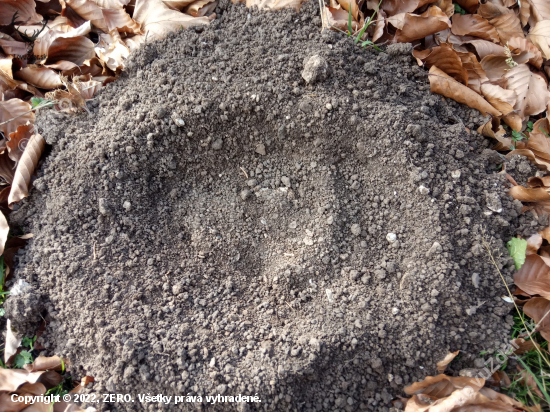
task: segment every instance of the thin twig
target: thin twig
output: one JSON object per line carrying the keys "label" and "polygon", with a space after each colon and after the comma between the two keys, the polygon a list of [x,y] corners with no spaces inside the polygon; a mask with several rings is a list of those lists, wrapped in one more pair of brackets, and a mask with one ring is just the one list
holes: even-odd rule
{"label": "thin twig", "polygon": [[247,173],[243,167],[241,166],[240,168],[244,174],[247,180],[249,177]]}

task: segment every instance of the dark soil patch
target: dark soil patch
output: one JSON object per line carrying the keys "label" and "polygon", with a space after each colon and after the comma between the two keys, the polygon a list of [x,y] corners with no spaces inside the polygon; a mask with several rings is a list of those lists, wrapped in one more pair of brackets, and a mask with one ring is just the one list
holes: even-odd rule
{"label": "dark soil patch", "polygon": [[[18,256],[17,278],[25,279],[42,298],[50,322],[41,340],[49,352],[70,357],[74,373],[96,376],[91,393],[133,393],[136,403],[99,404],[108,410],[186,410],[199,405],[148,405],[137,402],[137,394],[259,394],[262,404],[204,406],[205,410],[384,410],[405,385],[435,373],[435,364],[450,350],[464,350],[458,367],[469,364],[480,351],[505,345],[511,310],[500,298],[505,290],[480,243],[485,235],[504,253],[504,242],[518,233],[530,234],[543,227],[528,214],[518,218],[521,205],[504,194],[504,178],[485,150],[489,143],[473,130],[485,121],[478,112],[430,94],[425,72],[411,59],[409,46],[389,46],[386,54],[360,50],[339,33],[320,33],[315,1],[307,3],[299,15],[291,11],[263,13],[223,1],[216,13],[221,17],[200,33],[186,30],[138,51],[122,80],[109,85],[90,106],[94,115],[63,116],[51,111],[38,117],[52,150],[41,168],[31,197],[11,218],[36,236]],[[305,58],[319,54],[330,68],[328,78],[308,87],[301,77]],[[6,310],[20,329],[29,323],[11,309],[22,297],[9,298]],[[499,259],[505,276],[510,277],[514,268],[509,258]],[[398,242],[388,243],[387,234],[394,233]]]}

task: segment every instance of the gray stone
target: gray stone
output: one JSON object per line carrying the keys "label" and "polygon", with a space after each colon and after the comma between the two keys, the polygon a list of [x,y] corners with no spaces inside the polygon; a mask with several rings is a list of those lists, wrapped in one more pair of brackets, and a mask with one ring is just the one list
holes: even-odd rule
{"label": "gray stone", "polygon": [[329,67],[327,61],[322,57],[318,55],[312,55],[314,56],[307,57],[304,61],[304,68],[301,75],[304,80],[309,84],[313,84],[322,81],[326,79],[329,73]]}

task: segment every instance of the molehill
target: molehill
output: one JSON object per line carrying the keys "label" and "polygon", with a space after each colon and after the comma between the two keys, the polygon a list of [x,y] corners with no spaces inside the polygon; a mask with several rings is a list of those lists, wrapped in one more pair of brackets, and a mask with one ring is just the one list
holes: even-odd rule
{"label": "molehill", "polygon": [[[44,308],[49,323],[41,339],[47,353],[68,356],[74,376],[95,376],[86,392],[179,395],[259,395],[261,403],[207,405],[119,403],[93,405],[110,411],[165,410],[387,411],[404,386],[427,376],[450,349],[464,351],[454,369],[471,366],[479,351],[504,346],[511,321],[510,309],[500,297],[505,289],[483,245],[485,241],[504,254],[504,242],[516,234],[529,235],[547,224],[521,212],[521,204],[506,195],[500,157],[487,148],[491,144],[474,130],[487,120],[476,111],[430,93],[425,70],[412,59],[410,45],[389,45],[384,52],[360,49],[341,33],[321,32],[316,1],[304,4],[302,11],[262,12],[222,0],[216,12],[218,16],[207,28],[174,33],[162,42],[150,42],[134,55],[121,79],[108,85],[89,106],[91,114],[66,115],[52,110],[40,114],[37,120],[51,149],[39,170],[31,195],[10,219],[35,237],[17,256],[16,277],[32,285],[24,294],[7,299],[6,313],[20,333],[33,334],[41,314],[24,312],[27,303]],[[514,272],[511,259],[496,256],[506,278]]]}

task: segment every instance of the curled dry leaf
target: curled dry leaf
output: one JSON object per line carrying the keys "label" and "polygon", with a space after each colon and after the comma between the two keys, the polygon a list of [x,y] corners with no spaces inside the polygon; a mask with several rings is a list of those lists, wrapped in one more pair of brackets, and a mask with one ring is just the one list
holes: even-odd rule
{"label": "curled dry leaf", "polygon": [[9,151],[5,150],[0,153],[0,177],[4,178],[7,184],[11,184],[13,180],[15,168],[15,163],[9,156]]}
{"label": "curled dry leaf", "polygon": [[527,52],[528,62],[538,68],[540,68],[543,62],[541,53],[537,47],[530,41],[526,39],[519,37],[513,37],[508,41],[508,45],[511,52],[518,55],[522,52]]}
{"label": "curled dry leaf", "polygon": [[[6,327],[6,339],[4,347],[4,363],[8,364],[11,358],[15,355],[20,344],[21,340],[16,337],[12,330],[11,325],[11,321],[7,318]],[[0,367],[0,390],[6,390],[3,388],[8,387],[10,382],[4,382],[4,378],[5,378],[7,374],[1,372],[5,370]],[[15,388],[11,389],[11,391],[17,389],[17,385]],[[5,240],[2,244],[2,248],[5,242]],[[7,220],[5,224],[7,225]],[[7,239],[7,233],[6,236]]]}
{"label": "curled dry leaf", "polygon": [[541,348],[539,344],[531,340],[526,341],[525,339],[521,338],[516,338],[511,341],[512,346],[515,348],[513,353],[519,355],[524,354],[522,353],[528,352],[536,347],[537,347]]}
{"label": "curled dry leaf", "polygon": [[9,230],[9,226],[6,218],[3,213],[0,212],[0,253],[1,255],[4,251],[4,247],[6,243],[8,236]]}
{"label": "curled dry leaf", "polygon": [[527,240],[527,244],[526,255],[537,254],[538,251],[542,244],[543,239],[541,235],[538,233],[531,235]]}
{"label": "curled dry leaf", "polygon": [[63,358],[63,363],[59,356],[46,357],[44,356],[38,356],[32,364],[31,372],[51,370],[57,371],[61,371],[63,368],[63,364],[67,365],[66,364],[67,360]]}
{"label": "curled dry leaf", "polygon": [[125,60],[129,57],[130,53],[129,49],[120,38],[116,30],[108,34],[100,34],[100,41],[95,48],[95,52],[101,59],[107,67],[115,72],[119,70],[123,69]]}
{"label": "curled dry leaf", "polygon": [[[550,139],[548,139],[546,135],[550,133],[550,126],[549,122],[547,118],[542,118],[544,119],[540,119],[533,124],[533,129],[529,135],[529,139],[527,142],[527,149],[531,150],[535,156],[539,159],[543,160],[548,163],[550,163]],[[548,184],[543,186],[549,186]]]}
{"label": "curled dry leaf", "polygon": [[451,30],[453,34],[461,36],[474,36],[497,43],[500,41],[498,33],[494,27],[489,22],[489,21],[478,15],[470,14],[463,15],[455,14],[452,18],[452,23]]}
{"label": "curled dry leaf", "polygon": [[125,10],[121,9],[104,9],[102,11],[106,21],[109,32],[116,29],[120,32],[124,32],[138,34],[142,34],[141,29],[141,25],[131,18]]}
{"label": "curled dry leaf", "polygon": [[[94,44],[91,40],[83,36],[79,36],[75,37],[60,37],[54,40],[48,49],[48,58],[46,63],[52,63],[62,61],[70,62],[77,66],[81,66],[85,62],[95,57]],[[61,68],[62,71],[67,68]]]}
{"label": "curled dry leaf", "polygon": [[524,64],[520,64],[507,72],[504,76],[508,81],[507,88],[516,92],[518,98],[514,108],[520,117],[535,115],[545,111],[550,100],[550,96],[545,79],[541,75],[531,72],[528,65]]}
{"label": "curled dry leaf", "polygon": [[[523,128],[523,119],[519,114],[515,112],[511,112],[503,117],[502,119],[505,123],[507,125],[514,130],[518,132],[520,132]],[[506,84],[507,86],[507,82],[506,80]]]}
{"label": "curled dry leaf", "polygon": [[[77,28],[73,28],[67,24],[64,18],[60,16],[51,24],[55,26],[38,38],[34,43],[33,50],[33,55],[42,57],[39,62],[42,63],[46,62],[50,47],[55,41],[61,38],[73,38],[85,36],[91,31],[91,23],[87,21]],[[62,41],[57,43],[55,51],[57,60],[50,61],[51,64],[59,60],[64,60],[73,61],[68,58],[63,58],[63,54],[61,51],[63,43]],[[77,52],[76,56],[82,55],[82,52]],[[69,56],[73,53],[67,53]]]}
{"label": "curled dry leaf", "polygon": [[[163,3],[170,8],[174,10],[182,10],[190,4],[194,2],[194,0],[163,0]],[[242,2],[244,2],[244,0],[235,1],[231,0],[235,3]]]}
{"label": "curled dry leaf", "polygon": [[546,340],[550,341],[550,301],[546,299],[542,298],[531,298],[523,307],[524,313],[531,318],[537,323],[537,329]]}
{"label": "curled dry leaf", "polygon": [[[133,19],[142,25],[142,30],[148,37],[148,39],[163,39],[169,32],[173,32],[185,28],[208,24],[209,20],[205,17],[199,17],[195,18],[175,10],[170,9],[160,0],[136,0]],[[137,35],[141,37],[146,35]]]}
{"label": "curled dry leaf", "polygon": [[[388,16],[392,16],[403,13],[410,13],[427,4],[434,3],[438,0],[384,0],[380,6],[380,9],[384,11]],[[378,1],[374,0],[369,0],[367,7],[373,11],[378,5]]]}
{"label": "curled dry leaf", "polygon": [[0,25],[6,26],[10,24],[15,13],[18,14],[16,22],[19,23],[23,22],[26,24],[33,24],[41,22],[44,18],[42,16],[36,13],[36,6],[34,0],[0,0]]}
{"label": "curled dry leaf", "polygon": [[384,34],[384,30],[386,26],[385,22],[386,14],[383,10],[379,10],[378,14],[379,18],[377,20],[375,24],[375,29],[373,35],[372,41],[375,42],[379,40]]}
{"label": "curled dry leaf", "polygon": [[32,108],[30,104],[18,99],[11,99],[7,101],[0,101],[0,129],[6,137],[11,133],[15,132],[19,126],[28,123],[26,122],[34,123],[35,117],[34,113],[31,110]]}
{"label": "curled dry leaf", "polygon": [[8,154],[10,158],[15,162],[19,161],[25,149],[27,143],[32,135],[34,131],[34,126],[29,124],[30,125],[22,125],[17,128],[17,130],[9,135],[9,140],[7,143]]}
{"label": "curled dry leaf", "polygon": [[454,5],[451,0],[439,0],[434,4],[438,7],[450,18],[454,15],[455,11],[455,9]]}
{"label": "curled dry leaf", "polygon": [[526,257],[525,262],[519,270],[514,275],[514,282],[517,286],[530,295],[539,295],[545,297],[550,297],[550,268],[548,265],[550,262],[548,259],[535,254],[531,254]]}
{"label": "curled dry leaf", "polygon": [[[336,0],[337,2],[341,7],[343,9],[349,14],[350,5],[351,5],[351,9],[352,19],[358,22],[360,22],[361,17],[363,17],[359,6],[356,1],[357,0]],[[247,1],[247,8],[248,6],[249,8],[248,3],[252,1],[248,0]],[[254,3],[254,1],[251,2]],[[187,7],[186,10],[188,9]]]}
{"label": "curled dry leaf", "polygon": [[480,63],[474,54],[470,52],[456,52],[461,59],[463,68],[466,70],[468,77],[468,86],[475,91],[480,94],[481,92],[481,85],[487,81],[488,81],[487,76]]}
{"label": "curled dry leaf", "polygon": [[434,93],[440,94],[456,101],[467,105],[472,108],[476,109],[483,114],[487,113],[496,116],[500,116],[501,113],[480,96],[472,90],[453,79],[435,66],[432,66],[429,73],[429,78],[431,90]]}
{"label": "curled dry leaf", "polygon": [[481,84],[481,93],[490,104],[505,115],[509,113],[514,110],[514,106],[516,102],[517,98],[516,93],[512,90],[506,90],[498,86],[492,84],[488,83]]}
{"label": "curled dry leaf", "polygon": [[539,48],[543,55],[546,59],[550,59],[550,20],[539,21],[534,27],[531,27],[530,31],[527,37],[531,42]]}
{"label": "curled dry leaf", "polygon": [[479,5],[479,0],[456,0],[455,2],[462,8],[470,13],[474,13],[476,12]]}
{"label": "curled dry leaf", "polygon": [[[344,10],[338,5],[338,7],[325,7],[325,11],[329,27],[333,27],[340,30],[344,31],[348,31],[348,21],[349,13]],[[356,21],[352,21],[352,30],[355,32],[359,30],[359,25]]]}
{"label": "curled dry leaf", "polygon": [[441,31],[451,27],[451,22],[445,13],[436,6],[432,6],[420,15],[406,13],[388,18],[388,21],[398,29],[394,38],[394,42],[410,42],[421,39],[427,36]]}
{"label": "curled dry leaf", "polygon": [[28,194],[31,177],[37,165],[45,146],[45,142],[42,136],[38,134],[36,134],[31,137],[19,162],[16,169],[8,202],[11,205],[19,201],[28,196]]}
{"label": "curled dry leaf", "polygon": [[93,98],[99,91],[103,87],[103,83],[99,81],[94,80],[90,80],[85,82],[74,82],[79,91],[82,98],[88,100]]}
{"label": "curled dry leaf", "polygon": [[[483,58],[480,63],[484,70],[488,78],[494,81],[501,79],[503,75],[510,71],[511,69],[510,65],[507,63],[508,57],[504,56],[487,55]],[[519,64],[523,64],[528,62],[529,58],[527,51],[521,54],[516,56],[512,56],[515,63]]]}
{"label": "curled dry leaf", "polygon": [[438,399],[444,398],[450,395],[453,391],[467,387],[471,387],[475,390],[479,390],[485,383],[485,379],[481,378],[457,377],[452,377],[442,374],[433,377],[431,376],[426,377],[422,382],[416,382],[411,385],[404,388],[405,393],[408,395],[415,395],[422,394],[434,397]]}
{"label": "curled dry leaf", "polygon": [[443,373],[447,367],[452,361],[459,353],[461,351],[455,351],[457,352],[452,352],[446,355],[444,359],[436,364],[438,373]]}
{"label": "curled dry leaf", "polygon": [[102,11],[100,7],[97,4],[90,0],[65,0],[66,4],[72,8],[81,18],[92,23],[96,27],[104,32],[108,32],[109,30]]}
{"label": "curled dry leaf", "polygon": [[550,20],[550,3],[546,0],[529,0],[530,4],[530,11],[531,15],[530,16],[529,23],[532,27],[539,22],[545,20]]}
{"label": "curled dry leaf", "polygon": [[481,4],[478,10],[478,14],[488,19],[489,23],[495,28],[498,33],[501,43],[505,44],[513,37],[524,37],[524,35],[520,20],[513,11],[505,7],[501,7],[497,6],[492,3]]}
{"label": "curled dry leaf", "polygon": [[122,9],[122,8],[130,3],[130,0],[91,0],[103,9]]}
{"label": "curled dry leaf", "polygon": [[[447,43],[441,43],[441,45],[432,49],[431,52],[427,51],[419,52],[413,50],[413,55],[418,59],[422,60],[428,69],[435,65],[441,70],[458,81],[466,85],[468,84],[468,75],[462,64],[462,62],[456,51]],[[424,58],[425,52],[429,52],[429,54]]]}
{"label": "curled dry leaf", "polygon": [[[510,138],[504,136],[506,135],[506,131],[504,129],[500,124],[500,118],[494,117],[485,124],[479,127],[477,130],[478,133],[484,136],[493,138],[499,141],[493,148],[495,150],[504,150],[508,151],[512,145],[512,142]],[[523,142],[517,142],[520,144]]]}
{"label": "curled dry leaf", "polygon": [[527,186],[532,188],[533,187],[550,187],[550,176],[546,176],[542,177],[530,177],[527,182]]}
{"label": "curled dry leaf", "polygon": [[51,69],[41,66],[34,65],[30,65],[19,71],[16,73],[16,77],[36,87],[46,89],[53,89],[62,86],[63,84],[58,73]]}
{"label": "curled dry leaf", "polygon": [[475,49],[480,59],[482,59],[487,56],[491,55],[500,56],[506,56],[505,50],[503,46],[499,45],[487,40],[479,40],[475,39],[473,40],[465,41],[464,44],[471,44]]}

